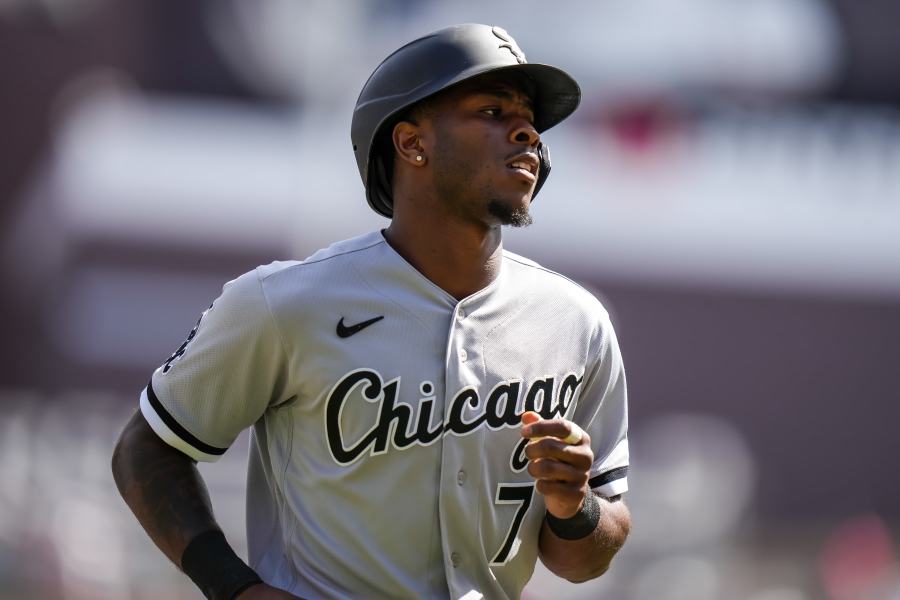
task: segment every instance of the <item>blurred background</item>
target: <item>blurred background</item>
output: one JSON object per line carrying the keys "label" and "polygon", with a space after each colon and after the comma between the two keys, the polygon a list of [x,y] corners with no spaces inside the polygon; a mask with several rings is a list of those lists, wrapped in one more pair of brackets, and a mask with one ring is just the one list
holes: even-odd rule
{"label": "blurred background", "polygon": [[[452,23],[474,21],[505,26],[533,62],[549,62],[569,70],[583,86],[583,103],[574,116],[544,136],[553,150],[553,174],[534,207],[535,226],[508,232],[506,245],[597,290],[612,312],[628,369],[632,428],[632,537],[607,576],[579,587],[563,583],[539,567],[525,594],[526,599],[695,600],[900,600],[900,401],[900,4],[887,0],[585,0],[564,2],[356,0],[196,0],[0,0],[0,333],[0,600],[199,598],[199,592],[153,547],[116,493],[108,467],[112,445],[151,373],[181,342],[225,281],[272,259],[302,258],[325,245],[387,224],[367,208],[349,142],[350,114],[360,87],[382,57],[415,37]],[[245,437],[218,464],[202,467],[227,534],[243,552]]]}

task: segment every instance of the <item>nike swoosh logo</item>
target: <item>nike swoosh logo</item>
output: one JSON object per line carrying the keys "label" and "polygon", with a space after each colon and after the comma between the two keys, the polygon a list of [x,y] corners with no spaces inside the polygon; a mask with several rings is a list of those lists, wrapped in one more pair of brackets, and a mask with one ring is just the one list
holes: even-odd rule
{"label": "nike swoosh logo", "polygon": [[345,325],[343,316],[340,320],[337,325],[336,331],[338,336],[342,338],[347,338],[359,332],[369,326],[383,319],[385,316],[380,316],[352,325]]}

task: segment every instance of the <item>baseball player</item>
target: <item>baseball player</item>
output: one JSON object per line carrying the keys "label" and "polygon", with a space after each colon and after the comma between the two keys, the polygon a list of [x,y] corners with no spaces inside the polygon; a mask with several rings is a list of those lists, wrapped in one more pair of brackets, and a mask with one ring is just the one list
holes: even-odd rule
{"label": "baseball player", "polygon": [[[571,114],[581,99],[579,87],[569,75],[554,67],[529,62],[512,37],[500,27],[470,24],[443,29],[407,44],[382,61],[364,85],[353,115],[351,139],[370,207],[392,220],[388,228],[332,245],[299,262],[274,262],[229,281],[180,348],[154,372],[140,399],[140,409],[124,429],[113,459],[113,470],[122,495],[157,546],[212,599],[518,598],[539,558],[555,573],[577,583],[603,574],[628,534],[631,518],[620,497],[627,488],[628,457],[626,391],[622,359],[607,312],[590,293],[568,279],[501,248],[501,225],[528,225],[530,204],[550,172],[549,154],[539,135]],[[216,461],[244,428],[251,428],[247,497],[248,565],[235,555],[216,522],[194,461]]]}

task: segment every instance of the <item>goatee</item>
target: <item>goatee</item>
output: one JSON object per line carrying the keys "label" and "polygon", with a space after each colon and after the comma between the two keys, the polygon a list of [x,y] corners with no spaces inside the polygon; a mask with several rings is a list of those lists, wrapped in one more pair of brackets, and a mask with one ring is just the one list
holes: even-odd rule
{"label": "goatee", "polygon": [[525,207],[513,209],[507,205],[495,200],[491,200],[488,205],[488,212],[499,220],[501,224],[516,227],[523,227],[531,225],[533,221],[527,206]]}

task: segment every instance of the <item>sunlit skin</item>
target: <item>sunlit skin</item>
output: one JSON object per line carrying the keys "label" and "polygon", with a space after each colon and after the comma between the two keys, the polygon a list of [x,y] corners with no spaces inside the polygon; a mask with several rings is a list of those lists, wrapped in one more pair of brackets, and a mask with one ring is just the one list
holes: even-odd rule
{"label": "sunlit skin", "polygon": [[540,137],[533,125],[534,116],[529,98],[512,75],[491,75],[472,80],[440,95],[413,121],[400,122],[392,131],[396,154],[393,187],[394,217],[385,235],[393,247],[430,280],[456,297],[461,299],[485,287],[497,276],[502,250],[501,225],[530,223],[529,209],[536,179],[510,168],[508,162],[528,152],[535,160]]}
{"label": "sunlit skin", "polygon": [[521,217],[528,215],[536,177],[523,175],[508,167],[508,162],[525,153],[535,154],[540,138],[533,126],[533,114],[528,97],[508,84],[496,82],[486,89],[469,86],[454,94],[441,106],[447,112],[438,112],[429,120],[424,121],[424,134],[435,141],[432,153],[433,185],[434,193],[443,206],[454,216],[488,226],[493,231],[499,231],[499,226],[506,224],[522,225],[528,222]]}

